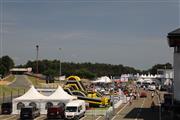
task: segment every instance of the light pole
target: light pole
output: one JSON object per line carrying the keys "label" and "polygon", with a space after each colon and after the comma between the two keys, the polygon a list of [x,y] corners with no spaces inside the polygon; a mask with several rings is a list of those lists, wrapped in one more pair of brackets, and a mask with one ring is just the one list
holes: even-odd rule
{"label": "light pole", "polygon": [[112,99],[113,104],[112,105],[113,111],[113,115],[115,115],[115,111],[114,100],[114,90],[115,86],[114,79],[111,75],[111,79],[113,84],[113,93],[112,97],[113,101]]}
{"label": "light pole", "polygon": [[[61,58],[59,54],[59,83],[61,79]],[[59,48],[59,51],[63,50],[61,49],[63,48]]]}
{"label": "light pole", "polygon": [[[38,69],[38,63],[39,51],[39,45],[36,45],[37,54],[36,57],[36,74],[38,75],[39,70]],[[37,86],[37,82],[38,76],[36,80],[36,84]]]}

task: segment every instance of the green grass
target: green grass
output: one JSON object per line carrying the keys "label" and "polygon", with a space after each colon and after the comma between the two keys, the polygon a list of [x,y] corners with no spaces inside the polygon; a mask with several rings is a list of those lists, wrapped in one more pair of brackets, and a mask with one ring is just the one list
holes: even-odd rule
{"label": "green grass", "polygon": [[41,83],[45,83],[46,81],[35,77],[29,76],[27,76],[30,81],[34,86],[39,87],[41,86]]}
{"label": "green grass", "polygon": [[46,84],[46,80],[40,79],[35,77],[29,76],[27,76],[28,78],[35,87],[38,87],[43,88],[43,87],[48,85],[50,87],[54,87],[52,86],[56,87],[60,84],[61,85],[65,84],[66,81],[54,81],[54,83],[52,83]]}

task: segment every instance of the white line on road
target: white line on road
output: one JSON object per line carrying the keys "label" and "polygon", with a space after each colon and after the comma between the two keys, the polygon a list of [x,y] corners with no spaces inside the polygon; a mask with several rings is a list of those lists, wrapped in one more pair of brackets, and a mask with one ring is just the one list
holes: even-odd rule
{"label": "white line on road", "polygon": [[99,116],[96,120],[100,119],[102,116]]}
{"label": "white line on road", "polygon": [[114,120],[116,118],[116,114],[115,116],[110,120]]}
{"label": "white line on road", "polygon": [[117,117],[115,116],[117,115],[129,105],[129,103],[127,103],[124,107],[119,110],[116,114],[111,120],[113,120]]}
{"label": "white line on road", "polygon": [[10,117],[3,120],[9,120],[17,116],[15,115],[14,115]]}
{"label": "white line on road", "polygon": [[138,120],[138,118],[140,114],[141,110],[144,105],[146,99],[144,97],[143,103],[142,103],[140,108],[137,113],[137,115],[135,120]]}
{"label": "white line on road", "polygon": [[46,117],[45,116],[42,116],[38,117],[35,119],[33,120],[43,120],[41,119]]}
{"label": "white line on road", "polygon": [[124,107],[117,112],[117,114],[118,114],[128,106],[126,105],[130,105],[129,104],[128,102]]}

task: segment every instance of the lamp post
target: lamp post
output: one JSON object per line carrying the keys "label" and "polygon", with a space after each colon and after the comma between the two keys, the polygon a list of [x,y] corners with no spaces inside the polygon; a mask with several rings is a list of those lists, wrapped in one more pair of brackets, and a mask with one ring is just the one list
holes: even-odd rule
{"label": "lamp post", "polygon": [[[61,58],[59,54],[59,83],[61,79]],[[63,48],[59,48],[59,51],[63,50],[61,49]]]}
{"label": "lamp post", "polygon": [[113,83],[113,92],[112,99],[113,105],[112,103],[113,112],[112,110],[113,113],[111,114],[115,115],[115,111],[114,100],[114,90],[115,86],[114,79],[111,75],[111,79]]}
{"label": "lamp post", "polygon": [[[38,75],[39,69],[38,71],[39,67],[38,69],[38,63],[39,51],[39,45],[36,45],[36,53],[37,51],[36,60],[36,74]],[[37,77],[36,81],[36,85],[37,85],[37,81],[38,77]]]}

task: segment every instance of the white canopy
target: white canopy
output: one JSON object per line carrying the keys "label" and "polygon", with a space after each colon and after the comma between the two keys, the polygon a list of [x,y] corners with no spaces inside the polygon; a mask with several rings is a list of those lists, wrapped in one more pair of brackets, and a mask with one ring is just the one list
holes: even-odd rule
{"label": "white canopy", "polygon": [[104,76],[100,78],[99,78],[95,81],[92,82],[94,83],[109,83],[113,81],[109,78],[110,77]]}
{"label": "white canopy", "polygon": [[35,86],[31,86],[31,88],[23,95],[19,97],[14,99],[13,101],[29,101],[33,100],[34,101],[39,100],[43,100],[47,98],[47,96],[45,96],[39,93],[34,87]]}
{"label": "white canopy", "polygon": [[77,97],[69,95],[68,93],[63,90],[61,86],[58,86],[58,87],[54,93],[52,95],[48,96],[48,98],[46,99],[51,100],[72,100],[77,99]]}
{"label": "white canopy", "polygon": [[65,104],[73,100],[78,98],[74,96],[72,96],[70,95],[63,90],[62,87],[59,86],[53,94],[49,96],[45,96],[38,92],[34,87],[33,85],[25,94],[17,98],[13,99],[13,114],[18,114],[20,113],[20,109],[18,109],[18,104],[21,103],[25,106],[27,106],[31,103],[35,103],[37,107],[38,108],[40,109],[40,113],[42,114],[46,114],[47,112],[47,108],[46,110],[47,103],[51,102],[53,105],[57,105],[59,103],[65,103]]}

